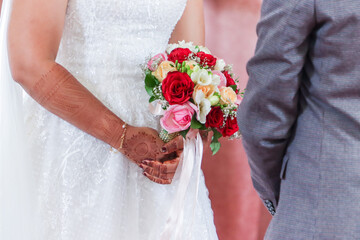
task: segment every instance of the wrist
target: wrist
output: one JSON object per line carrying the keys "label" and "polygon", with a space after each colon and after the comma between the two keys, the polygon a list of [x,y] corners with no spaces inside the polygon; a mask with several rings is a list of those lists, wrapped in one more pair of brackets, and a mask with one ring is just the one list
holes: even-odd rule
{"label": "wrist", "polygon": [[122,132],[120,138],[120,144],[118,150],[122,150],[123,148],[124,143],[127,131],[128,126],[127,123],[125,123],[120,127],[122,128]]}
{"label": "wrist", "polygon": [[121,144],[121,139],[124,134],[125,126],[127,129],[127,124],[119,119],[113,126],[110,131],[111,132],[111,136],[108,142],[109,145],[114,149],[119,149]]}
{"label": "wrist", "polygon": [[119,152],[124,153],[125,147],[125,143],[128,136],[129,132],[131,132],[134,127],[124,122],[121,126],[121,132],[119,136],[119,140],[117,145],[116,148]]}

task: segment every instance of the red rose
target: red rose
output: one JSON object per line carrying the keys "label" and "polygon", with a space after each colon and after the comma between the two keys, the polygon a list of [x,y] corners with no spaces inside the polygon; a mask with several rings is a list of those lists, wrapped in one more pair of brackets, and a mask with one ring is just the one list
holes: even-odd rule
{"label": "red rose", "polygon": [[168,59],[168,60],[174,62],[175,64],[176,60],[177,60],[180,64],[189,59],[189,55],[193,52],[187,48],[176,48],[169,54]]}
{"label": "red rose", "polygon": [[239,129],[237,122],[237,118],[235,116],[234,118],[228,117],[226,121],[225,127],[217,129],[222,133],[223,137],[227,137],[231,136],[236,133]]}
{"label": "red rose", "polygon": [[169,103],[171,105],[179,104],[179,105],[183,104],[188,101],[191,97],[193,93],[194,89],[194,84],[188,74],[179,72],[170,72],[164,80],[163,79],[162,85],[162,89],[163,95],[165,98]]}
{"label": "red rose", "polygon": [[[225,76],[227,80],[226,86],[228,87],[233,85],[237,85],[234,80],[231,76],[227,71],[223,71],[223,73]],[[235,89],[237,90],[234,92],[238,93],[239,91],[239,89]]]}
{"label": "red rose", "polygon": [[218,59],[213,56],[209,54],[207,54],[203,52],[198,52],[196,56],[200,58],[200,64],[204,66],[214,67],[216,64],[217,60]]}
{"label": "red rose", "polygon": [[206,121],[205,126],[208,128],[218,128],[222,126],[223,124],[224,118],[223,113],[220,107],[213,107],[209,113],[206,118]]}

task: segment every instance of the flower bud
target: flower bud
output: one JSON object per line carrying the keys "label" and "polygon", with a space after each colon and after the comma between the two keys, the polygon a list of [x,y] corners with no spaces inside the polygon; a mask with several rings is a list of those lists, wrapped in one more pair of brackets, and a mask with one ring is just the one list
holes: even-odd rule
{"label": "flower bud", "polygon": [[214,106],[218,104],[220,100],[219,96],[214,94],[214,95],[209,98],[209,100],[211,104],[211,106]]}

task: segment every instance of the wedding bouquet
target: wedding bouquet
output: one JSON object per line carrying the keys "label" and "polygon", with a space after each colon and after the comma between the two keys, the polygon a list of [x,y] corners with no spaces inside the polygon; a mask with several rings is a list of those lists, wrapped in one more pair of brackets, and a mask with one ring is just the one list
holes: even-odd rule
{"label": "wedding bouquet", "polygon": [[241,101],[244,93],[238,88],[237,82],[234,78],[231,65],[227,65],[224,60],[216,58],[206,47],[196,46],[192,43],[183,41],[176,44],[170,44],[165,53],[161,53],[151,58],[147,65],[145,72],[145,87],[147,92],[150,96],[151,109],[154,114],[161,115],[160,123],[163,129],[159,135],[164,141],[168,141],[180,134],[185,138],[190,129],[195,129],[213,132],[211,147],[213,154],[216,154],[220,148],[219,138],[224,137],[236,137],[240,136],[236,115],[237,108]]}

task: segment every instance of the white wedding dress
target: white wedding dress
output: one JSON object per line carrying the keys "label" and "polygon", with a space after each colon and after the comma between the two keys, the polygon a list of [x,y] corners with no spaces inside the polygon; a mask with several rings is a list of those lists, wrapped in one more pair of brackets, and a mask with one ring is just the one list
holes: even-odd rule
{"label": "white wedding dress", "polygon": [[[157,240],[166,223],[170,204],[175,192],[175,185],[160,185],[152,182],[142,175],[142,170],[119,153],[111,150],[110,146],[79,130],[46,110],[29,97],[24,100],[25,108],[26,135],[30,138],[31,150],[29,158],[35,168],[41,217],[41,240]],[[159,129],[159,120],[148,111],[148,96],[144,88],[144,79],[141,67],[150,56],[164,51],[173,29],[184,11],[187,0],[69,0],[63,36],[57,58],[57,62],[64,66],[86,87],[111,110],[127,123],[137,126],[145,126]],[[182,240],[213,240],[217,239],[213,218],[213,214],[202,174],[194,218],[193,209],[194,196],[190,194],[186,200],[188,206],[185,210]]]}

